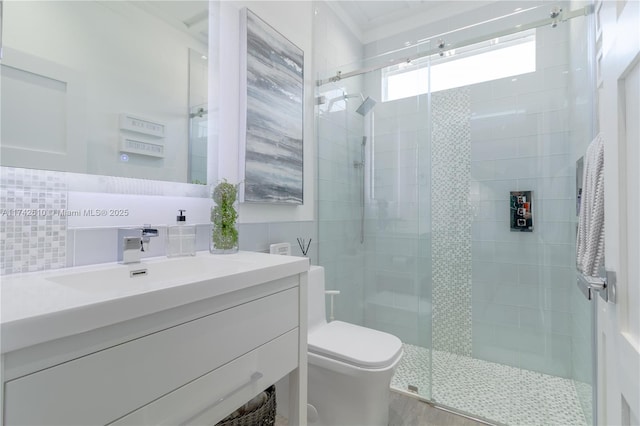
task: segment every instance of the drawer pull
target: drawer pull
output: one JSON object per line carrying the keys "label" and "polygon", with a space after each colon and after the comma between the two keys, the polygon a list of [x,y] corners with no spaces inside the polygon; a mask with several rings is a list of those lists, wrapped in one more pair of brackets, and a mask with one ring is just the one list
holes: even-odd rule
{"label": "drawer pull", "polygon": [[221,403],[234,395],[243,389],[254,384],[263,377],[263,374],[259,372],[254,372],[251,376],[249,380],[234,390],[228,393],[211,404],[190,417],[186,420],[180,423],[181,426],[187,425],[207,411],[215,407]]}

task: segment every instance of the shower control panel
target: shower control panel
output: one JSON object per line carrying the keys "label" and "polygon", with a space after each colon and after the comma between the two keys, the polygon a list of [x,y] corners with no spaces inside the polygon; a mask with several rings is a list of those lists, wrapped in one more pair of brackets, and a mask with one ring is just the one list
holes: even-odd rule
{"label": "shower control panel", "polygon": [[532,191],[510,191],[510,230],[513,232],[533,232],[532,198]]}

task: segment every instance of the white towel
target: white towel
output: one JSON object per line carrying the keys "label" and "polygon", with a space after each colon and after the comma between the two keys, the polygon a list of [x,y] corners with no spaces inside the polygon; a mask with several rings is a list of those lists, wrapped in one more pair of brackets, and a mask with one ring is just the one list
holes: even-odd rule
{"label": "white towel", "polygon": [[577,240],[577,267],[584,274],[597,277],[604,257],[604,141],[602,135],[598,134],[588,147],[585,158],[582,195],[579,216]]}

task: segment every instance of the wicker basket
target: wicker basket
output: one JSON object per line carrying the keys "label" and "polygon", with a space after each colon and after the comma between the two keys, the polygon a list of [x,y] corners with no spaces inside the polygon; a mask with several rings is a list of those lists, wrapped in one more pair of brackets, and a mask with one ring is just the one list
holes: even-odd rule
{"label": "wicker basket", "polygon": [[251,411],[235,417],[230,416],[224,419],[215,426],[272,426],[275,424],[276,410],[275,386],[272,386],[264,391],[267,395],[266,400],[260,405]]}

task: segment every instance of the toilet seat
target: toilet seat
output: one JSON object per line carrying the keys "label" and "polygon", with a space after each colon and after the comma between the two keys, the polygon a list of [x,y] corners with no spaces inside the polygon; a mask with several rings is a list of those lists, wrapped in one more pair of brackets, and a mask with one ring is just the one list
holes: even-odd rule
{"label": "toilet seat", "polygon": [[309,331],[308,336],[308,350],[313,353],[327,357],[362,368],[378,369],[391,366],[402,353],[402,343],[397,337],[387,333],[339,321],[334,321]]}

